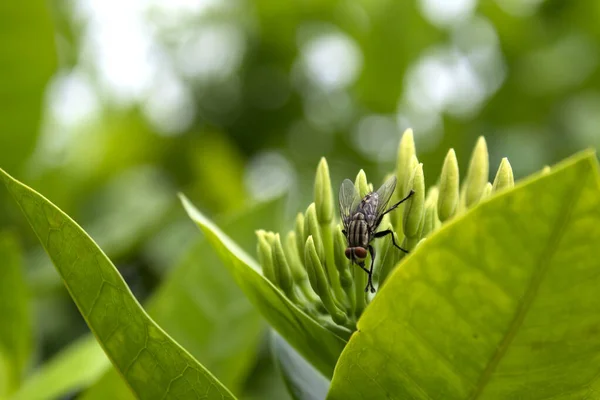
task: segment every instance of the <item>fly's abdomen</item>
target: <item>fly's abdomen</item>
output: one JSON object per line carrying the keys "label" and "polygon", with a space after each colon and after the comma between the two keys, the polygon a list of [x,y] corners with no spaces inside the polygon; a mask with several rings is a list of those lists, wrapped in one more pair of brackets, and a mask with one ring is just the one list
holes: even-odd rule
{"label": "fly's abdomen", "polygon": [[362,214],[357,214],[354,219],[350,222],[348,235],[349,243],[349,247],[356,247],[358,246],[366,248],[368,244],[369,239],[368,234],[368,226]]}

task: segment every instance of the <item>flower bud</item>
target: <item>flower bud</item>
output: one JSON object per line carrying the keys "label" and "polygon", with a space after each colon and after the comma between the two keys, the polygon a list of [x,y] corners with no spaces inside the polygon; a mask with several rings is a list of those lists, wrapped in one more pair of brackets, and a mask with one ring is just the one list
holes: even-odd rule
{"label": "flower bud", "polygon": [[275,278],[283,292],[287,294],[289,297],[293,297],[293,281],[290,267],[286,258],[281,242],[279,233],[276,233],[272,242],[272,254],[274,266],[274,272]]}
{"label": "flower bud", "polygon": [[412,129],[406,129],[401,138],[398,148],[396,166],[396,176],[398,181],[398,185],[397,187],[402,189],[406,188],[408,182],[411,176],[413,169],[411,165],[413,157],[416,157],[416,151],[413,132]]}
{"label": "flower bud", "polygon": [[357,189],[361,198],[365,196],[370,191],[369,188],[366,175],[364,171],[364,170],[361,169],[358,174],[355,181],[355,186]]}
{"label": "flower bud", "polygon": [[304,233],[307,237],[312,236],[318,253],[320,258],[325,260],[325,252],[319,224],[317,217],[316,208],[315,203],[311,203],[307,209],[305,216],[304,223]]}
{"label": "flower bud", "polygon": [[299,256],[297,246],[296,233],[293,231],[291,231],[287,234],[284,248],[286,256],[290,269],[291,274],[294,281],[298,283],[308,278],[302,262]]}
{"label": "flower bud", "polygon": [[322,224],[329,223],[333,220],[334,212],[334,202],[328,165],[325,158],[321,158],[320,162],[318,166],[315,181],[314,192],[315,190],[315,202],[318,221]]}
{"label": "flower bud", "polygon": [[298,213],[297,217],[296,215],[294,230],[295,231],[296,245],[299,256],[304,254],[304,246],[307,235],[305,235],[304,229],[305,219],[304,214]]}
{"label": "flower bud", "polygon": [[403,223],[403,229],[405,236],[413,238],[418,236],[422,227],[422,222],[424,214],[425,188],[423,169],[423,164],[418,164],[415,168],[411,177],[408,183],[409,190],[411,189],[415,192],[405,203]]}
{"label": "flower bud", "polygon": [[541,174],[544,175],[546,175],[550,173],[551,171],[551,167],[547,165],[541,170]]}
{"label": "flower bud", "polygon": [[508,188],[512,188],[514,185],[514,177],[512,169],[510,164],[507,158],[503,158],[498,169],[496,176],[493,183],[493,191],[496,192],[503,189]]}
{"label": "flower bud", "polygon": [[348,325],[348,320],[345,314],[336,306],[332,296],[325,272],[319,256],[312,236],[309,236],[305,245],[305,263],[310,283],[314,291],[318,294],[327,310],[334,321],[335,322],[341,325]]}
{"label": "flower bud", "polygon": [[423,223],[423,228],[421,236],[422,238],[429,236],[429,234],[437,229],[440,223],[438,219],[438,201],[439,191],[436,187],[432,187],[429,191],[427,198],[425,202],[425,211]]}
{"label": "flower bud", "polygon": [[454,149],[450,149],[446,156],[441,172],[439,188],[439,194],[437,208],[439,219],[443,222],[454,216],[458,208],[459,200],[459,167]]}
{"label": "flower bud", "polygon": [[345,288],[352,286],[352,278],[349,269],[349,260],[345,256],[345,251],[347,246],[346,239],[344,235],[341,230],[341,228],[338,224],[334,232],[334,255],[335,263],[340,279],[342,287]]}
{"label": "flower bud", "polygon": [[481,197],[480,201],[482,201],[486,199],[492,195],[493,191],[493,186],[490,182],[486,183],[486,184],[482,193],[482,197]]}
{"label": "flower bud", "polygon": [[273,259],[271,245],[270,245],[267,232],[263,230],[258,230],[256,233],[258,238],[257,249],[258,256],[259,262],[262,268],[263,275],[270,281],[274,284],[277,285],[274,269],[275,269]]}
{"label": "flower bud", "polygon": [[489,158],[486,141],[483,137],[480,137],[473,151],[467,173],[466,182],[466,206],[470,207],[477,203],[481,199],[484,188],[488,182],[489,174]]}

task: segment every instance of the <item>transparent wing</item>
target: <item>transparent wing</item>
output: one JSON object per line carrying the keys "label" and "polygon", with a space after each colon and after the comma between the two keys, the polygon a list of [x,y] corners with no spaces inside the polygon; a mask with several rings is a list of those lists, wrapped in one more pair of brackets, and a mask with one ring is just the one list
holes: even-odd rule
{"label": "transparent wing", "polygon": [[395,189],[396,185],[396,177],[392,176],[377,190],[378,198],[378,203],[376,213],[376,219],[378,219],[386,210],[389,202]]}
{"label": "transparent wing", "polygon": [[339,196],[340,218],[345,230],[348,231],[348,224],[349,220],[360,200],[359,193],[357,189],[351,180],[345,179],[342,183],[340,189]]}

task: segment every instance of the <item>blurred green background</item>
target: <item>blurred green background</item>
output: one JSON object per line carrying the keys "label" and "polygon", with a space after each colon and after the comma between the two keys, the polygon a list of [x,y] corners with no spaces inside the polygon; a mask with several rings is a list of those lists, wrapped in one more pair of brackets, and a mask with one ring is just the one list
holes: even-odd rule
{"label": "blurred green background", "polygon": [[[260,202],[283,196],[286,206],[234,231],[245,232],[244,247],[252,251],[254,244],[253,230],[263,225],[283,229],[312,196],[313,173],[321,155],[328,159],[334,185],[364,169],[376,183],[394,167],[397,145],[403,130],[411,126],[428,183],[435,182],[448,147],[455,147],[462,169],[479,134],[487,137],[493,170],[504,156],[508,157],[518,178],[584,148],[600,145],[600,2],[593,0],[369,0],[288,0],[132,0],[124,2],[95,0],[33,1],[26,7],[11,1],[0,2],[0,167],[45,195],[80,223],[114,261],[140,301],[145,301],[201,236],[181,209],[175,194],[181,190],[204,211],[223,222]],[[87,332],[87,328],[29,227],[4,190],[0,190],[0,229],[15,232],[24,250],[35,342],[30,371]],[[240,390],[247,397],[265,398],[265,392],[282,390],[268,354],[261,343]],[[230,316],[206,296],[198,296],[201,306],[214,307],[225,322]]]}

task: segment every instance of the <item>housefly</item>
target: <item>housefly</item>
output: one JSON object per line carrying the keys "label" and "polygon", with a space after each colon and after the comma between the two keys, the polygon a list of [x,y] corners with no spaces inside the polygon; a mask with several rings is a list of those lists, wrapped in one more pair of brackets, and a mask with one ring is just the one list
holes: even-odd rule
{"label": "housefly", "polygon": [[[340,188],[339,197],[340,215],[343,226],[343,233],[347,240],[348,245],[345,251],[345,256],[353,263],[361,267],[368,275],[368,282],[364,292],[370,291],[374,294],[375,290],[372,281],[372,276],[375,254],[375,250],[370,243],[374,239],[391,235],[393,245],[403,252],[409,253],[396,243],[392,230],[388,229],[377,233],[377,230],[385,214],[391,212],[414,194],[413,190],[404,198],[387,209],[388,204],[396,186],[396,179],[393,175],[375,192],[371,192],[361,198],[357,189],[351,180],[345,178]],[[368,252],[371,256],[370,270],[365,267],[365,260]]]}

